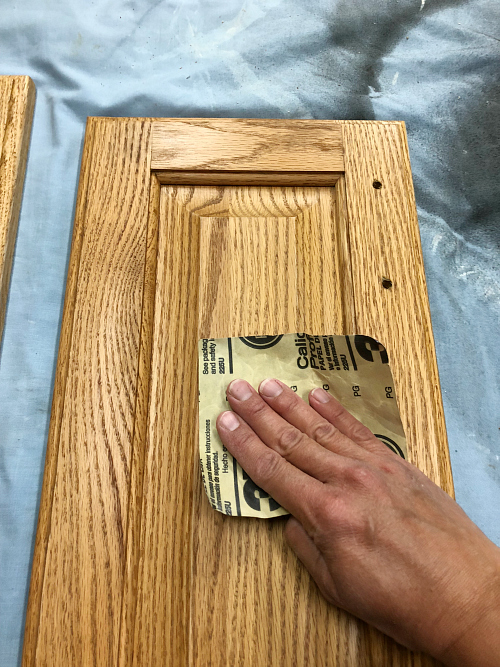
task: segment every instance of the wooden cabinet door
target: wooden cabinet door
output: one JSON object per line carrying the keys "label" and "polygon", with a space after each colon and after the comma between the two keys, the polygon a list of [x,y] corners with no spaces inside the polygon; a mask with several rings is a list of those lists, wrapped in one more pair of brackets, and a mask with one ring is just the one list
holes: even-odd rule
{"label": "wooden cabinet door", "polygon": [[29,76],[0,76],[0,344],[2,336],[17,230],[31,129],[35,98],[35,87]]}
{"label": "wooden cabinet door", "polygon": [[305,330],[315,334],[361,333],[382,340],[389,355],[411,460],[451,494],[452,484],[404,124],[395,122],[276,121],[232,119],[89,119],[88,123],[83,158],[25,635],[23,667],[84,665],[129,667],[178,666],[296,666],[431,665],[431,659],[414,655],[348,614],[328,605],[282,538],[285,519],[263,520],[223,516],[210,508],[199,475],[197,427],[197,340],[202,337],[268,334]]}

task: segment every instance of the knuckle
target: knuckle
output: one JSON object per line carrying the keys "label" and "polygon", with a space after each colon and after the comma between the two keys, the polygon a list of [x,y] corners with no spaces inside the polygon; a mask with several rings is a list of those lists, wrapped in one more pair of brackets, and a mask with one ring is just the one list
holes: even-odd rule
{"label": "knuckle", "polygon": [[337,524],[339,517],[340,504],[336,499],[330,498],[317,507],[316,512],[318,520],[319,526],[327,530],[330,529]]}
{"label": "knuckle", "polygon": [[245,449],[249,448],[255,440],[255,436],[253,432],[245,428],[245,429],[240,428],[231,433],[234,442],[237,444],[238,448]]}
{"label": "knuckle", "polygon": [[404,465],[405,461],[395,453],[393,457],[385,456],[387,452],[381,452],[384,456],[380,458],[379,469],[384,473],[391,477],[395,477],[407,471]]}
{"label": "knuckle", "polygon": [[339,540],[350,539],[363,534],[366,528],[365,523],[366,523],[356,510],[345,499],[337,498],[332,498],[317,509],[317,531],[315,540],[320,548],[332,540],[332,537]]}
{"label": "knuckle", "polygon": [[259,485],[265,485],[266,482],[276,478],[280,473],[282,462],[281,456],[277,453],[269,449],[260,456],[255,465],[254,481]]}
{"label": "knuckle", "polygon": [[247,413],[250,418],[258,418],[270,409],[264,401],[259,396],[255,396],[248,402]]}
{"label": "knuckle", "polygon": [[311,432],[311,437],[320,444],[324,442],[329,442],[339,436],[339,432],[331,423],[324,421],[326,422],[319,422],[312,427]]}
{"label": "knuckle", "polygon": [[293,427],[286,427],[279,435],[277,445],[280,455],[286,458],[292,453],[303,440],[304,434],[295,428]]}
{"label": "knuckle", "polygon": [[349,484],[359,489],[372,490],[377,486],[377,476],[375,470],[370,466],[363,463],[355,463],[347,467],[345,472],[346,480]]}
{"label": "knuckle", "polygon": [[295,408],[299,399],[297,395],[294,392],[284,391],[278,398],[276,402],[276,406],[280,413],[287,413],[293,411]]}
{"label": "knuckle", "polygon": [[333,494],[328,494],[326,498],[324,496],[321,502],[316,505],[314,509],[314,519],[313,523],[315,530],[315,542],[320,546],[324,540],[328,540],[335,536],[340,528],[347,522],[346,509],[345,504],[341,498],[337,497]]}
{"label": "knuckle", "polygon": [[351,430],[351,439],[357,442],[370,442],[368,441],[376,442],[377,440],[371,431],[364,425],[360,422],[356,420],[352,425]]}

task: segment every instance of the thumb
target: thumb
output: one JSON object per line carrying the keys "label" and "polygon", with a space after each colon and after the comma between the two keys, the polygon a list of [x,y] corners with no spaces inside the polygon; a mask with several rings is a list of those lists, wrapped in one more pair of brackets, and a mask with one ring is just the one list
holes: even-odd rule
{"label": "thumb", "polygon": [[291,517],[288,521],[285,530],[285,535],[288,543],[296,555],[310,573],[324,597],[330,602],[338,605],[335,584],[329,572],[325,561],[321,553],[311,538],[297,519]]}

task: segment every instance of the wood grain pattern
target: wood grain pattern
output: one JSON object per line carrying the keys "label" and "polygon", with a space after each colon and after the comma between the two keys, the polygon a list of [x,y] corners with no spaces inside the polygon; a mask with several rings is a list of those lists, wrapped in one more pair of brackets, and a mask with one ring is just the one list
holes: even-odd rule
{"label": "wood grain pattern", "polygon": [[[81,665],[148,666],[361,666],[428,667],[436,662],[411,652],[345,613],[327,604],[283,540],[284,519],[266,521],[225,516],[210,509],[197,466],[197,338],[304,330],[322,333],[366,333],[382,340],[388,347],[412,459],[449,492],[453,492],[404,128],[399,123],[309,123],[319,148],[328,129],[342,136],[345,169],[333,188],[329,182],[292,184],[303,175],[286,171],[283,182],[243,184],[235,163],[252,159],[250,174],[263,174],[280,151],[245,154],[237,140],[229,141],[225,156],[217,139],[211,180],[180,184],[178,163],[184,161],[187,178],[207,170],[209,147],[197,166],[192,128],[214,131],[220,121],[180,121],[141,119],[89,119],[85,143],[26,628],[23,667]],[[176,127],[175,176],[170,185],[165,171],[156,174],[151,161],[159,127]],[[240,136],[241,121],[224,121],[224,134]],[[220,160],[225,160],[230,175],[225,182]],[[390,290],[381,286],[382,277],[393,280]],[[186,125],[184,148],[179,134]]]}
{"label": "wood grain pattern", "polygon": [[23,665],[36,665],[36,651],[40,621],[40,610],[48,542],[50,534],[54,487],[57,470],[61,424],[74,320],[75,299],[78,282],[80,258],[85,226],[85,213],[88,188],[91,172],[95,124],[94,119],[88,119],[82,157],[82,167],[76,208],[70,261],[68,270],[65,299],[53,396],[51,416],[37,529],[31,576],[30,592],[28,603],[23,652]]}
{"label": "wood grain pattern", "polygon": [[141,529],[144,470],[146,454],[145,442],[147,437],[149,402],[149,387],[152,360],[158,245],[158,233],[160,202],[160,185],[155,175],[152,175],[150,187],[143,299],[137,387],[137,394],[130,479],[130,493],[128,503],[128,515],[125,562],[124,587],[121,612],[119,656],[118,665],[131,665],[133,660],[137,589],[138,572],[141,549],[140,533]]}
{"label": "wood grain pattern", "polygon": [[154,123],[152,142],[152,169],[159,170],[262,172],[321,172],[344,171],[342,142],[340,126],[328,121],[295,120],[223,119],[166,119]]}
{"label": "wood grain pattern", "polygon": [[0,76],[0,343],[2,336],[13,256],[14,252],[27,158],[35,100],[35,86],[28,76]]}
{"label": "wood grain pattern", "polygon": [[196,219],[164,188],[161,193],[152,359],[153,372],[151,378],[142,507],[136,508],[141,512],[140,557],[137,588],[133,665],[187,664],[189,653],[189,595],[191,587],[190,559],[193,480],[197,466],[196,453],[197,424],[193,417],[197,410],[197,312],[199,277],[199,232]]}
{"label": "wood grain pattern", "polygon": [[[353,279],[357,333],[375,337],[386,346],[394,378],[400,411],[407,438],[409,459],[452,496],[453,486],[427,292],[404,123],[362,123],[350,122],[343,125],[346,166],[346,200]],[[393,286],[386,290],[382,284],[383,277],[391,280]],[[374,182],[383,186],[375,189]]]}
{"label": "wood grain pattern", "polygon": [[57,378],[45,477],[34,566],[36,586],[31,588],[23,661],[24,665],[116,665],[123,581],[132,438],[135,410],[148,211],[148,196],[150,180],[149,147],[150,124],[146,121],[116,122],[94,120],[90,127],[90,140],[86,145],[78,206],[67,298],[58,366],[62,369]]}
{"label": "wood grain pattern", "polygon": [[[353,326],[345,320],[353,305],[342,293],[343,258],[336,250],[343,245],[340,236],[345,232],[336,219],[335,189],[331,188],[226,188],[218,190],[206,189],[196,192],[187,205],[200,216],[201,249],[199,338],[299,331],[340,333]],[[338,665],[348,655],[358,656],[359,628],[357,621],[325,603],[307,573],[287,547],[283,536],[284,520],[243,520],[224,516],[210,509],[199,474],[196,470],[193,533],[193,567],[191,601],[191,664],[198,666],[263,665]]]}
{"label": "wood grain pattern", "polygon": [[179,191],[178,197],[189,197],[186,206],[198,215],[201,240],[199,338],[222,337],[229,335],[256,335],[265,330],[271,335],[282,332],[310,330],[340,332],[346,329],[344,314],[351,306],[344,302],[340,276],[344,273],[343,256],[336,251],[341,233],[335,222],[335,190],[331,188],[277,188],[225,187],[220,189],[205,188],[192,196],[188,188]]}

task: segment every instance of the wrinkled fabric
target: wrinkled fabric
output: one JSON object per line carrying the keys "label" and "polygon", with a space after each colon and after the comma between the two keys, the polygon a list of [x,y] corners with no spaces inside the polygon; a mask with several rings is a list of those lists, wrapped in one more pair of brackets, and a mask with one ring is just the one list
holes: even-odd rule
{"label": "wrinkled fabric", "polygon": [[0,73],[31,75],[37,87],[37,101],[0,363],[0,665],[10,667],[20,663],[25,610],[42,476],[82,142],[87,116],[224,116],[290,118],[386,119],[406,121],[457,500],[493,541],[500,545],[500,396],[498,376],[500,368],[500,199],[498,183],[499,147],[499,0],[301,0],[149,1],[3,0],[0,23]]}

